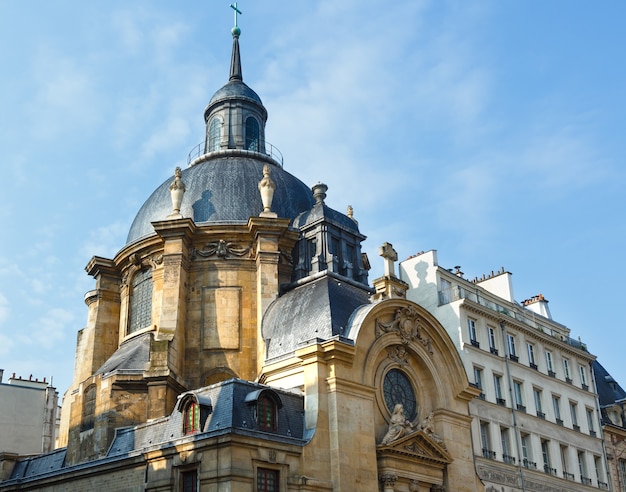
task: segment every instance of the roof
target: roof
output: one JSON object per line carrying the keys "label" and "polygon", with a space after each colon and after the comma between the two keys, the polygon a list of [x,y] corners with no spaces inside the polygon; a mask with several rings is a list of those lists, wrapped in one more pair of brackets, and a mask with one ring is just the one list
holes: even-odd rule
{"label": "roof", "polygon": [[596,360],[593,363],[593,369],[600,406],[612,405],[617,401],[626,399],[626,391],[619,385],[602,365]]}
{"label": "roof", "polygon": [[318,202],[309,210],[303,212],[294,219],[293,226],[303,229],[316,223],[323,220],[333,223],[358,233],[358,225],[351,219],[347,216],[329,207],[322,202]]}
{"label": "roof", "polygon": [[263,320],[263,337],[266,342],[266,358],[271,359],[292,353],[296,348],[312,340],[325,340],[338,336],[346,336],[345,329],[352,314],[360,305],[369,304],[370,290],[365,286],[360,286],[346,278],[329,272],[325,272],[322,276],[297,287],[278,298],[269,306]]}
{"label": "roof", "polygon": [[[263,209],[258,184],[263,177],[263,167],[268,162],[250,157],[229,155],[207,160],[183,170],[181,178],[186,188],[180,212],[184,217],[192,218],[196,224],[219,223],[247,223],[250,216],[258,216]],[[271,209],[280,217],[293,219],[302,212],[310,209],[314,202],[311,191],[304,183],[280,167],[272,164],[271,169],[271,178],[276,186]],[[127,239],[127,244],[155,233],[151,222],[165,219],[173,211],[169,187],[174,178],[168,178],[152,194],[141,207],[132,224]]]}
{"label": "roof", "polygon": [[150,347],[151,333],[144,333],[143,335],[139,335],[123,342],[120,346],[106,362],[94,373],[105,375],[114,371],[139,372],[148,369],[150,354]]}

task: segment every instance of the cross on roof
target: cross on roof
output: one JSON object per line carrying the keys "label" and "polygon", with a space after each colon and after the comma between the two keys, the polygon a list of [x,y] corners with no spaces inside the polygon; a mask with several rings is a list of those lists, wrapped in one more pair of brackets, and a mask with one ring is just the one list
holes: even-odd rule
{"label": "cross on roof", "polygon": [[237,19],[237,15],[243,13],[238,9],[237,4],[237,2],[234,2],[236,3],[230,5],[230,9],[231,7],[234,11],[234,23],[235,27],[238,27]]}

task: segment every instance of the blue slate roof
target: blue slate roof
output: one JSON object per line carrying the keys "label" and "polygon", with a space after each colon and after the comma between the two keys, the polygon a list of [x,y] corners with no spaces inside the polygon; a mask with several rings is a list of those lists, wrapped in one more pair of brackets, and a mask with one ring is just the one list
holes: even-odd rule
{"label": "blue slate roof", "polygon": [[[192,218],[196,224],[211,223],[247,223],[250,216],[258,216],[263,209],[257,183],[263,178],[263,167],[267,162],[250,157],[238,156],[219,156],[213,159],[199,163],[182,171],[182,180],[186,187],[180,214]],[[279,217],[293,219],[302,212],[310,209],[314,203],[312,193],[308,186],[279,166],[271,165],[271,178],[276,185],[272,207]],[[131,226],[127,239],[127,244],[155,232],[150,222],[164,220],[172,211],[172,207],[169,187],[174,178],[169,178],[154,191],[141,208]]]}
{"label": "blue slate roof", "polygon": [[329,207],[322,202],[314,205],[312,209],[303,212],[295,218],[293,224],[294,226],[303,230],[322,220],[334,223],[347,229],[358,233],[359,232],[357,224],[347,216]]}
{"label": "blue slate roof", "polygon": [[344,331],[352,314],[359,306],[370,303],[370,290],[364,286],[358,286],[344,277],[325,271],[323,275],[293,289],[279,297],[269,307],[264,317],[262,331],[266,344],[266,358],[271,359],[292,353],[295,349],[312,340],[325,340],[338,336],[345,336]]}

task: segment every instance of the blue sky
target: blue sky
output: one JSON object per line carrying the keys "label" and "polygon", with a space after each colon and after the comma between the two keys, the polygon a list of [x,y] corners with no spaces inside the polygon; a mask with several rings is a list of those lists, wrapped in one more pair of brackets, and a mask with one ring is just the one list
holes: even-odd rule
{"label": "blue sky", "polygon": [[[364,246],[374,266],[370,280],[383,273],[377,247],[385,241],[392,242],[402,260],[420,250],[437,249],[442,267],[461,265],[468,279],[503,267],[512,273],[518,302],[542,292],[550,302],[553,318],[572,329],[622,385],[626,384],[626,370],[621,360],[625,346],[621,262],[626,246],[624,223],[626,83],[624,2],[510,0],[377,2],[370,0],[299,2],[240,0],[241,44],[244,80],[259,93],[269,113],[267,139],[284,153],[286,169],[311,185],[321,180],[329,186],[327,203],[342,212],[351,203],[362,232],[369,237]],[[0,366],[8,374],[53,378],[62,395],[72,379],[76,333],[87,323],[83,295],[95,285],[83,269],[93,254],[112,258],[125,242],[128,227],[142,203],[204,137],[203,111],[212,94],[227,81],[233,17],[228,1],[110,0],[106,2],[0,0],[0,143],[4,184],[0,249]]]}

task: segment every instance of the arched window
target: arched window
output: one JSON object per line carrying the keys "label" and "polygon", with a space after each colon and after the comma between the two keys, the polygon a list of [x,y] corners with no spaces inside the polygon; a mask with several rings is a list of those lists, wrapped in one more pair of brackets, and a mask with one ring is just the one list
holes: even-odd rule
{"label": "arched window", "polygon": [[82,414],[81,431],[85,431],[94,428],[95,417],[96,395],[96,385],[92,384],[85,389],[83,395]]}
{"label": "arched window", "polygon": [[248,117],[246,120],[245,149],[253,151],[259,151],[259,125],[257,121],[254,117]]}
{"label": "arched window", "polygon": [[188,405],[185,408],[183,416],[184,420],[183,426],[184,428],[183,430],[185,435],[192,434],[200,431],[200,409],[198,403],[194,401],[190,401]]}
{"label": "arched window", "polygon": [[267,395],[262,395],[257,402],[257,420],[259,429],[266,431],[276,431],[277,415],[277,406],[274,400]]}
{"label": "arched window", "polygon": [[222,124],[220,118],[216,117],[210,122],[209,133],[209,140],[207,152],[211,152],[216,151],[220,149],[221,129]]}
{"label": "arched window", "polygon": [[151,269],[147,269],[137,273],[133,279],[130,295],[130,309],[128,329],[128,334],[130,334],[147,327],[151,326],[152,302],[152,292],[153,288],[152,273]]}

